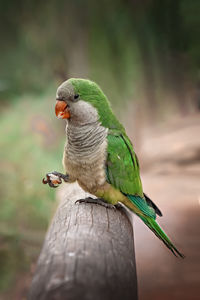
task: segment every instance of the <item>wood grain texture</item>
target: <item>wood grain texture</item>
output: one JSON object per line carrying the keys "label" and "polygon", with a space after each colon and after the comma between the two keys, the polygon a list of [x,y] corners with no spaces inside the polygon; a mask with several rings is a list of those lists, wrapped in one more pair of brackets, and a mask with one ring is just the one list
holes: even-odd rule
{"label": "wood grain texture", "polygon": [[77,199],[84,198],[88,196],[77,184],[66,185],[64,196],[59,206],[50,226],[38,261],[36,271],[32,282],[28,299],[31,300],[47,300],[59,299],[76,300],[80,299],[85,300],[110,300],[115,299],[132,300],[137,299],[137,284],[133,234],[132,226],[126,214],[124,209],[107,209],[99,205],[82,203],[80,204],[74,204]]}

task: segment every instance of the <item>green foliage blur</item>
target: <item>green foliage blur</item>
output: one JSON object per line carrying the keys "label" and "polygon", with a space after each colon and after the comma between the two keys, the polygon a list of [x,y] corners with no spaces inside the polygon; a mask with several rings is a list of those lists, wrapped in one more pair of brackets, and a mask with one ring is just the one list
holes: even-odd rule
{"label": "green foliage blur", "polygon": [[152,114],[159,113],[169,105],[186,114],[191,106],[198,110],[200,103],[199,94],[200,84],[200,1],[172,0],[117,0],[103,1],[82,0],[66,1],[0,0],[0,33],[1,37],[0,70],[0,126],[1,130],[0,151],[1,158],[0,179],[1,188],[0,233],[0,290],[6,292],[10,286],[14,286],[18,275],[29,270],[31,264],[37,257],[55,202],[55,192],[40,183],[42,178],[47,171],[62,170],[61,160],[64,141],[64,125],[54,118],[54,102],[56,87],[64,80],[71,77],[89,78],[99,83],[116,109],[126,103],[140,103]]}

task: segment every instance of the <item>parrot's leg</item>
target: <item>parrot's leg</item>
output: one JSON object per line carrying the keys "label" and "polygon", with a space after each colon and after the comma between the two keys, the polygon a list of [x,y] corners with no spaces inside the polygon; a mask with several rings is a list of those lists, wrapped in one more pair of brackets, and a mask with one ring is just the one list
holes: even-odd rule
{"label": "parrot's leg", "polygon": [[110,204],[106,202],[105,201],[104,199],[100,198],[94,198],[96,199],[89,197],[88,198],[82,199],[77,200],[75,203],[88,203],[97,204],[102,206],[106,208],[112,208],[112,209],[114,208],[115,210],[116,206],[111,204]]}
{"label": "parrot's leg", "polygon": [[69,182],[69,175],[67,174],[65,175],[56,171],[52,171],[54,172],[48,173],[46,174],[46,178],[42,178],[44,179],[42,180],[43,184],[47,184],[48,183],[50,187],[57,188],[62,182],[62,178],[65,182]]}

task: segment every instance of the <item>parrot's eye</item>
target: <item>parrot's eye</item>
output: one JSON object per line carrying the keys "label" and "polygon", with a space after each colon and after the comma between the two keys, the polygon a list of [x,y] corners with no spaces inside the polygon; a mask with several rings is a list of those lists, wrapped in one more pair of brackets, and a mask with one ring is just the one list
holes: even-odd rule
{"label": "parrot's eye", "polygon": [[79,94],[75,94],[74,96],[74,100],[75,98],[76,100],[79,98]]}

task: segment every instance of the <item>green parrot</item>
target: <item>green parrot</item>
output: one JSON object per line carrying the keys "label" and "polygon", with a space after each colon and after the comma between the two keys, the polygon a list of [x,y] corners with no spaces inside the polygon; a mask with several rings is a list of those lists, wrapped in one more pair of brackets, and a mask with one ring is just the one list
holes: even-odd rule
{"label": "green parrot", "polygon": [[56,187],[62,182],[62,178],[66,182],[73,182],[77,181],[84,190],[97,197],[98,199],[87,198],[83,201],[95,203],[100,203],[106,206],[115,205],[121,203],[137,215],[154,233],[172,252],[176,256],[185,257],[176,248],[168,237],[160,227],[156,221],[156,214],[162,217],[162,214],[156,205],[148,197],[143,191],[140,175],[139,164],[131,142],[126,133],[125,129],[113,113],[107,97],[96,83],[85,79],[71,78],[60,85],[57,89],[55,111],[57,117],[67,121],[66,130],[66,143],[64,149],[63,160],[63,164],[66,174],[57,172],[47,173],[43,183],[47,183],[52,187]]}

